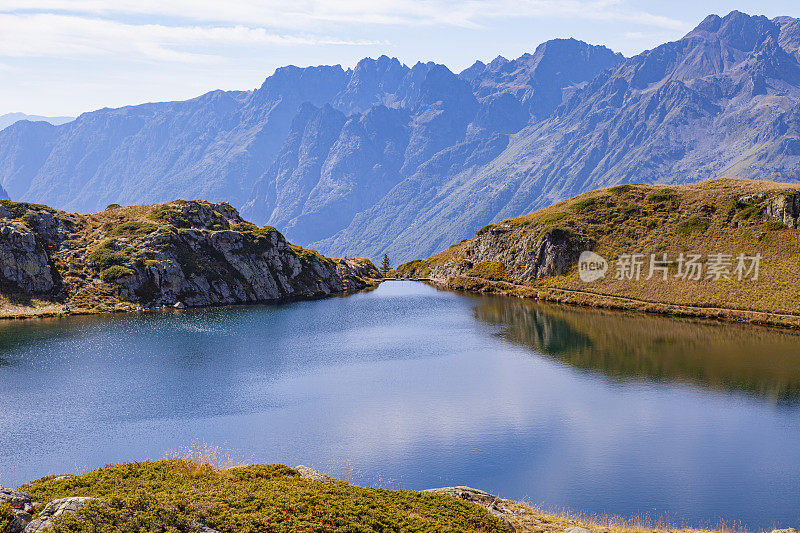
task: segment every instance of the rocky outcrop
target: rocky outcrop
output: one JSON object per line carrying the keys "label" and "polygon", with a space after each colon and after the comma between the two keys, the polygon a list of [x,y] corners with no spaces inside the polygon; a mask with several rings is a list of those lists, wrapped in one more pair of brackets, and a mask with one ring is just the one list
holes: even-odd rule
{"label": "rocky outcrop", "polygon": [[6,505],[10,506],[13,514],[7,533],[22,533],[33,518],[33,513],[37,512],[38,505],[28,494],[16,489],[12,489],[0,486],[0,504]]}
{"label": "rocky outcrop", "polygon": [[54,285],[53,277],[47,253],[37,242],[35,233],[20,222],[11,222],[1,221],[0,226],[0,274],[5,282],[25,292],[34,293],[43,293],[52,289]]}
{"label": "rocky outcrop", "polygon": [[88,502],[97,499],[89,497],[68,497],[54,500],[48,503],[38,516],[27,524],[23,533],[42,533],[52,528],[54,519],[64,514],[71,514],[75,513]]}
{"label": "rocky outcrop", "polygon": [[314,469],[311,468],[304,465],[299,465],[293,468],[297,473],[300,478],[305,480],[328,483],[332,483],[335,482],[335,479]]}
{"label": "rocky outcrop", "polygon": [[765,204],[765,213],[767,217],[782,223],[790,228],[799,228],[798,224],[800,217],[800,193],[791,193],[787,194],[782,194],[767,200]]}
{"label": "rocky outcrop", "polygon": [[474,503],[486,508],[491,514],[504,522],[509,528],[512,533],[516,530],[510,519],[516,512],[508,507],[512,502],[500,498],[484,491],[465,486],[456,486],[425,490],[424,492],[430,492],[443,494]]}
{"label": "rocky outcrop", "polygon": [[527,231],[523,228],[504,225],[486,227],[478,233],[474,239],[462,243],[462,248],[447,261],[434,267],[425,276],[418,273],[413,277],[425,277],[441,281],[445,280],[452,276],[475,276],[488,279],[527,282],[533,279],[564,274],[576,264],[581,251],[591,248],[591,243],[559,229],[547,231],[540,235]]}
{"label": "rocky outcrop", "polygon": [[246,221],[229,204],[198,201],[180,201],[159,205],[127,208],[113,205],[102,213],[87,215],[68,214],[42,206],[4,201],[0,208],[0,271],[3,294],[9,297],[38,295],[65,303],[65,311],[78,312],[142,309],[161,307],[175,308],[316,298],[361,289],[381,277],[372,263],[364,259],[335,260],[288,243],[275,228],[256,226]]}
{"label": "rocky outcrop", "polygon": [[19,490],[0,486],[0,504],[5,504],[17,509],[22,509],[31,504],[33,499],[27,494]]}

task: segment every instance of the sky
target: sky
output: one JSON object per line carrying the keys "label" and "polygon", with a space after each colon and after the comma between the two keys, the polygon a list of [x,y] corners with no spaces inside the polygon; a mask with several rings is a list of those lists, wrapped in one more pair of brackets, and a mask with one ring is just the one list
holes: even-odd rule
{"label": "sky", "polygon": [[215,89],[251,90],[259,86],[278,66],[336,64],[352,68],[362,57],[394,56],[410,66],[419,61],[436,61],[458,72],[478,59],[487,62],[499,55],[513,59],[549,39],[572,37],[608,47],[629,56],[684,35],[710,13],[723,15],[735,9],[751,14],[800,16],[800,0],[669,0],[165,0],[0,0],[0,114],[15,112],[53,116],[74,116],[97,108],[191,98]]}

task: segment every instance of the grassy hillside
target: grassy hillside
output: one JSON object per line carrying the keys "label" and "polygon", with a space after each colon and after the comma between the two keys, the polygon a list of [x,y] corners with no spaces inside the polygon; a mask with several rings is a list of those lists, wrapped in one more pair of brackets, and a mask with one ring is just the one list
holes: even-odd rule
{"label": "grassy hillside", "polygon": [[[52,521],[53,533],[79,532],[84,533],[161,532],[166,533],[203,532],[203,525],[222,532],[253,533],[325,532],[334,533],[406,532],[411,533],[486,533],[511,531],[509,524],[519,533],[561,533],[573,526],[587,527],[596,532],[621,533],[657,531],[655,524],[600,517],[579,519],[547,514],[523,504],[464,487],[454,487],[429,491],[392,490],[356,486],[324,476],[314,479],[296,469],[281,465],[253,465],[219,468],[202,460],[184,458],[112,465],[77,476],[50,476],[19,487],[40,504],[35,513],[40,513],[43,505],[56,499],[79,496],[98,498],[85,504],[75,513],[64,513]],[[0,506],[0,531],[7,527],[12,515],[11,508]]]}
{"label": "grassy hillside", "polygon": [[[800,231],[784,224],[791,219],[792,204],[800,195],[800,187],[761,181],[723,179],[681,186],[624,185],[587,193],[527,215],[482,228],[473,239],[465,240],[426,260],[414,261],[397,268],[400,274],[409,277],[430,277],[454,289],[502,293],[577,303],[800,325],[797,317],[779,317],[774,315],[800,315]],[[577,257],[583,250],[591,250],[609,261],[605,277],[588,283],[580,280]],[[641,254],[641,278],[615,278],[620,254]],[[678,276],[680,254],[700,254],[701,279],[685,279]],[[760,253],[759,276],[754,281],[752,273],[739,280],[735,270],[739,253],[751,258]],[[565,260],[569,267],[552,275],[532,275],[532,266],[559,260]],[[709,276],[715,253],[731,255],[727,276]],[[652,253],[658,262],[667,254],[667,272],[665,281],[661,270],[655,269],[653,279],[648,280]]]}

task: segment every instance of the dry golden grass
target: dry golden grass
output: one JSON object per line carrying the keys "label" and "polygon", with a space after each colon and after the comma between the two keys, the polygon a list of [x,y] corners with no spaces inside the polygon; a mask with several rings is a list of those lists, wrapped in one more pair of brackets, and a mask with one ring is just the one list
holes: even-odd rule
{"label": "dry golden grass", "polygon": [[[797,326],[800,312],[800,231],[765,219],[758,208],[736,201],[744,195],[764,194],[769,197],[788,192],[800,192],[800,187],[779,183],[732,179],[722,179],[684,186],[628,185],[590,192],[533,213],[499,223],[511,228],[504,235],[487,237],[490,227],[484,228],[475,239],[461,242],[426,260],[401,266],[398,270],[412,276],[445,278],[436,275],[470,256],[474,241],[494,238],[500,248],[537,240],[547,232],[562,230],[575,242],[582,242],[609,261],[609,270],[604,279],[589,283],[580,280],[576,266],[565,275],[521,281],[507,264],[509,275],[502,279],[482,275],[474,269],[448,281],[452,288],[505,293],[573,303],[682,314],[711,316],[768,323],[779,322]],[[683,252],[703,255],[704,273],[709,254],[720,253],[754,255],[759,252],[763,258],[758,279],[683,280],[675,278],[676,264],[670,265],[668,280],[646,280],[651,254],[666,254],[673,261]],[[646,255],[640,280],[615,280],[614,259],[624,253]]]}

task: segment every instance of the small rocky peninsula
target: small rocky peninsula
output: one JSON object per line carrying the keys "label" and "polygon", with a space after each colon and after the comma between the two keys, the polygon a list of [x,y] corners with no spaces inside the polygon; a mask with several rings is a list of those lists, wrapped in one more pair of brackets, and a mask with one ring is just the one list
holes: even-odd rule
{"label": "small rocky peninsula", "polygon": [[279,231],[271,227],[259,227],[246,221],[229,204],[200,201],[177,201],[157,205],[126,207],[111,205],[102,213],[87,214],[66,213],[46,206],[2,200],[0,206],[0,317],[15,317],[142,310],[167,307],[188,307],[311,299],[356,291],[378,283],[381,275],[368,259],[333,259],[288,243]]}

